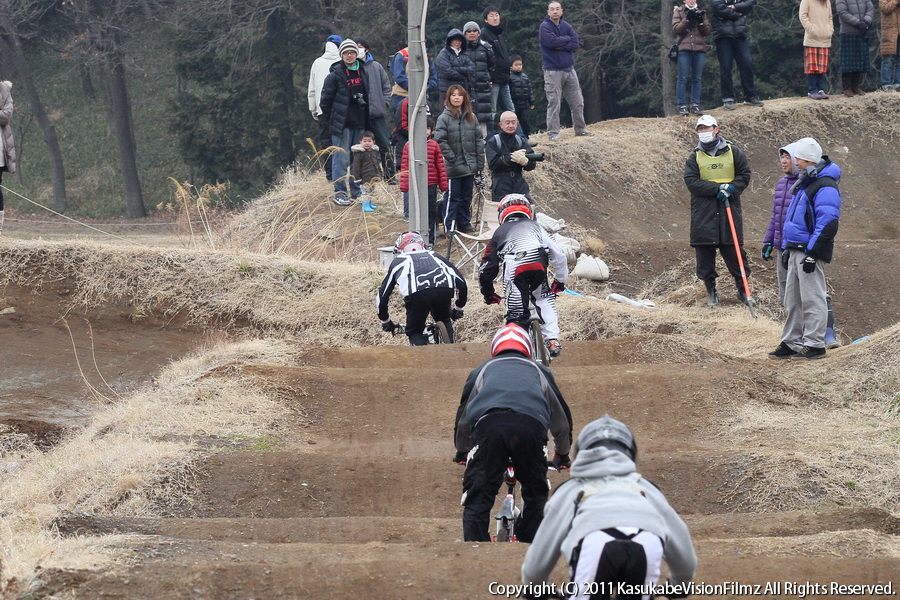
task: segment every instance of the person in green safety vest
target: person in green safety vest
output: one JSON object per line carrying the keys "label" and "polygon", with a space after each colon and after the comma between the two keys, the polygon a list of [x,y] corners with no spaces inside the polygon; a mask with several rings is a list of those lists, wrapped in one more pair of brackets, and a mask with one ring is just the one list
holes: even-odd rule
{"label": "person in green safety vest", "polygon": [[716,282],[715,254],[717,247],[736,285],[738,299],[742,302],[748,302],[743,288],[740,267],[725,208],[725,200],[730,204],[740,251],[748,278],[750,269],[746,254],[741,246],[743,242],[742,215],[740,195],[749,184],[752,170],[744,153],[735,145],[721,136],[717,120],[710,115],[702,115],[697,122],[698,144],[691,152],[684,167],[684,181],[691,194],[691,212],[690,245],[695,249],[697,277],[704,282],[708,295],[707,306],[715,306],[719,304]]}

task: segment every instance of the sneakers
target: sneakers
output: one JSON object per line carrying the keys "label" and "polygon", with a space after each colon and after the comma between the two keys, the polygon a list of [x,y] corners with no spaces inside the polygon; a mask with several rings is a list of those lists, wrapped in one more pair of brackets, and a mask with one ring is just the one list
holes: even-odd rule
{"label": "sneakers", "polygon": [[817,348],[805,346],[799,351],[792,355],[791,358],[796,359],[811,359],[809,360],[825,358],[826,353],[826,348]]}
{"label": "sneakers", "polygon": [[333,198],[334,203],[340,206],[349,206],[353,204],[353,201],[344,195],[338,195]]}
{"label": "sneakers", "polygon": [[[758,107],[764,106],[764,104],[757,96],[753,96],[748,99],[744,101],[744,103],[750,105]],[[825,97],[819,99],[826,99],[828,96],[824,96],[824,92],[820,90],[819,94],[821,94]]]}
{"label": "sneakers", "polygon": [[774,351],[768,353],[768,357],[775,359],[784,359],[789,358],[798,354],[799,353],[790,348],[786,342],[782,342]]}
{"label": "sneakers", "polygon": [[701,113],[701,109],[699,105],[694,103],[695,104],[691,104],[690,109],[690,113],[696,115],[700,115]]}
{"label": "sneakers", "polygon": [[678,106],[678,114],[681,116],[689,116],[689,110],[687,106],[685,105],[680,105],[682,106]]}
{"label": "sneakers", "polygon": [[885,92],[893,92],[898,90],[898,88],[893,85],[883,85],[880,89]]}
{"label": "sneakers", "polygon": [[556,134],[549,134],[548,137],[550,141],[557,141],[561,138],[560,137],[558,133]]}
{"label": "sneakers", "polygon": [[591,136],[593,135],[591,131],[586,130],[582,132],[576,132],[575,135],[576,137]]}
{"label": "sneakers", "polygon": [[[820,100],[829,99],[829,97],[824,91],[820,90],[820,91],[808,94],[809,98],[816,100]],[[852,96],[852,91],[851,94]]]}
{"label": "sneakers", "polygon": [[723,104],[724,104],[724,108],[727,110],[735,110],[735,104],[733,100],[725,100]]}
{"label": "sneakers", "polygon": [[547,346],[549,353],[550,357],[558,357],[561,352],[561,345],[558,339],[551,339],[547,341]]}

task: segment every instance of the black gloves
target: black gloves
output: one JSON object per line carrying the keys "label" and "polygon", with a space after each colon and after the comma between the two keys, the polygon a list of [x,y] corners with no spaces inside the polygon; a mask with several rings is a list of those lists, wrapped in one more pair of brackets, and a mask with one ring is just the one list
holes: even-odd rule
{"label": "black gloves", "polygon": [[761,255],[763,260],[767,261],[772,260],[772,253],[774,247],[772,243],[764,243],[762,247]]}
{"label": "black gloves", "polygon": [[864,20],[860,20],[858,26],[857,24],[857,28],[862,32],[862,35],[865,35],[870,27],[870,25],[866,22]]}
{"label": "black gloves", "polygon": [[802,266],[804,273],[813,273],[816,268],[816,258],[808,253],[802,262]]}
{"label": "black gloves", "polygon": [[702,23],[705,13],[706,12],[697,8],[693,8],[688,10],[686,16],[687,20],[692,21],[698,23]]}
{"label": "black gloves", "polygon": [[570,468],[571,464],[570,459],[568,454],[561,455],[556,453],[554,453],[553,459],[548,462],[548,468],[558,471],[567,470]]}
{"label": "black gloves", "polygon": [[551,292],[554,294],[559,294],[563,292],[566,288],[565,284],[557,280],[553,280],[551,287]]}
{"label": "black gloves", "polygon": [[501,304],[502,299],[499,295],[495,293],[491,293],[490,295],[485,295],[484,298],[485,304],[489,305],[496,304]]}
{"label": "black gloves", "polygon": [[457,451],[453,458],[453,462],[461,465],[465,465],[467,461],[467,454],[463,452]]}
{"label": "black gloves", "polygon": [[396,325],[393,321],[389,320],[385,322],[382,322],[382,330],[385,332],[393,333],[395,331]]}
{"label": "black gloves", "polygon": [[464,315],[464,310],[460,308],[456,308],[454,307],[451,311],[451,319],[455,321],[463,317]]}

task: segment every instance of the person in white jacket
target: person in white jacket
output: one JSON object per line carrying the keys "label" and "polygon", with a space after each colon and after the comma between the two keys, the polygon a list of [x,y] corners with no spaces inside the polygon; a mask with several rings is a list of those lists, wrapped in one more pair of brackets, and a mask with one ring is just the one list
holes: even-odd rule
{"label": "person in white jacket", "polygon": [[[684,597],[690,592],[690,583],[695,575],[697,560],[687,526],[668,503],[661,491],[636,471],[637,446],[632,433],[625,424],[605,415],[586,426],[578,436],[568,481],[561,485],[545,506],[544,518],[525,557],[521,572],[525,589],[541,589],[546,583],[561,552],[570,566],[570,583],[562,587],[570,599],[622,597],[649,598],[656,594],[666,594],[669,598]],[[658,585],[662,558],[666,561],[670,575],[666,585]]]}
{"label": "person in white jacket", "polygon": [[[323,150],[333,145],[329,128],[330,124],[325,120],[319,118],[322,113],[320,102],[324,82],[330,71],[332,65],[340,60],[339,47],[343,40],[340,35],[330,35],[326,40],[323,55],[316,59],[311,66],[308,87],[308,97],[309,109],[318,126],[318,138],[320,146],[319,150]],[[327,180],[332,182],[332,162],[330,152],[325,160],[324,169]]]}

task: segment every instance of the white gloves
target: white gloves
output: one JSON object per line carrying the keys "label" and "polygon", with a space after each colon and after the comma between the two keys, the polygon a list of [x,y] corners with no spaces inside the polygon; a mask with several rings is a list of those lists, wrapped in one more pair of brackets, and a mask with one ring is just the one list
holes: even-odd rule
{"label": "white gloves", "polygon": [[528,164],[528,160],[525,155],[527,151],[524,149],[520,149],[513,152],[510,156],[512,161],[520,165],[524,166]]}

